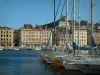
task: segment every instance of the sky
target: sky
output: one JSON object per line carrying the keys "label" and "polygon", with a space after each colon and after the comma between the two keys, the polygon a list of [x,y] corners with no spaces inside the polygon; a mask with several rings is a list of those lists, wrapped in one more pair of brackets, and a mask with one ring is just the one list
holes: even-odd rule
{"label": "sky", "polygon": [[[17,29],[21,27],[25,24],[32,24],[34,27],[36,24],[39,25],[46,24],[52,22],[53,20],[53,0],[0,0],[0,26],[7,26],[12,28]],[[90,0],[81,0],[80,5],[80,9],[81,7],[80,12],[81,18],[79,19],[83,20],[87,20],[90,21],[90,9],[89,4],[90,6]],[[99,9],[100,5],[100,0],[93,0],[95,1],[94,10],[94,22],[100,22],[100,17],[99,12],[100,14],[100,7]],[[68,5],[69,3],[68,8],[68,15],[69,19],[71,19],[72,5],[72,0],[69,0]],[[63,6],[64,0],[61,0],[60,5],[60,6],[57,16],[56,20],[60,18],[61,12]],[[77,22],[78,8],[78,0],[75,0],[75,15],[76,17],[75,18]],[[56,0],[56,8],[57,10],[57,6],[59,2],[59,0]],[[66,9],[64,8],[63,14],[65,15],[66,13]]]}

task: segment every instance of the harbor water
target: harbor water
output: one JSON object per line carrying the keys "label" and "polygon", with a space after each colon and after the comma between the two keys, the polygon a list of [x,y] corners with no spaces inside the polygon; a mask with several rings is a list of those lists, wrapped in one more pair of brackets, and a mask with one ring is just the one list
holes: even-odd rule
{"label": "harbor water", "polygon": [[45,63],[41,62],[40,57],[39,59],[39,55],[40,51],[29,50],[31,51],[24,50],[20,51],[22,50],[18,51],[13,50],[11,51],[0,51],[0,75],[84,75],[80,72],[78,71],[66,71],[65,69],[56,67],[57,66],[52,65],[48,65]]}

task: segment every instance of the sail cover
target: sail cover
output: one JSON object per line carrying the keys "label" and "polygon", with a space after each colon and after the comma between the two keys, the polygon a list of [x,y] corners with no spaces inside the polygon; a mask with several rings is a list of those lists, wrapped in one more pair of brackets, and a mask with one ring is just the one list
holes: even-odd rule
{"label": "sail cover", "polygon": [[92,37],[91,41],[92,47],[96,47],[96,44],[93,37]]}
{"label": "sail cover", "polygon": [[77,46],[76,42],[73,42],[73,49],[78,49],[78,44]]}

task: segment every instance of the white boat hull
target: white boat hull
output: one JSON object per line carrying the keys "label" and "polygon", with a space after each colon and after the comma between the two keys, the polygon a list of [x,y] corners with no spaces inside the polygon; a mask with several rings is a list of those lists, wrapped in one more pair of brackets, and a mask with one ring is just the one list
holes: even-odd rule
{"label": "white boat hull", "polygon": [[18,49],[13,49],[16,50],[20,50]]}
{"label": "white boat hull", "polygon": [[35,50],[41,50],[41,48],[37,47],[35,48],[33,49]]}
{"label": "white boat hull", "polygon": [[80,70],[74,65],[76,64],[63,64],[66,70]]}
{"label": "white boat hull", "polygon": [[76,64],[76,67],[79,68],[80,71],[85,74],[100,74],[100,65],[95,65],[83,64]]}
{"label": "white boat hull", "polygon": [[0,50],[4,50],[2,49],[0,49]]}

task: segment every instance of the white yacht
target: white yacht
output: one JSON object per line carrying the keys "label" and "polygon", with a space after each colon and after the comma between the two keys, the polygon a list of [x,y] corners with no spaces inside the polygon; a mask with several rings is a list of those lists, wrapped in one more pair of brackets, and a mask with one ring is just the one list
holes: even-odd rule
{"label": "white yacht", "polygon": [[41,50],[41,47],[35,47],[34,50]]}
{"label": "white yacht", "polygon": [[87,74],[100,74],[100,57],[98,58],[88,58],[86,63],[82,63],[77,65],[78,64],[75,65],[82,73]]}
{"label": "white yacht", "polygon": [[3,50],[3,48],[0,48],[0,50]]}
{"label": "white yacht", "polygon": [[63,60],[61,60],[66,70],[80,70],[77,66],[77,65],[80,66],[81,64],[85,64],[86,63],[87,65],[87,60],[86,62],[87,57],[86,56],[78,55],[73,55],[71,54],[63,58],[61,59]]}

